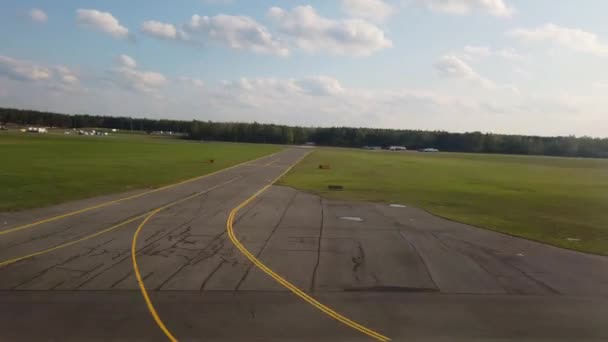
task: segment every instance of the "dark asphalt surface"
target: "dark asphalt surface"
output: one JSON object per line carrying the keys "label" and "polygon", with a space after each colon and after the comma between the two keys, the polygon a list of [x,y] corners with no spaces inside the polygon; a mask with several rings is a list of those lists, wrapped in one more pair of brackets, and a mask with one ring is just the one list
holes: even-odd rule
{"label": "dark asphalt surface", "polygon": [[[285,187],[274,186],[239,212],[234,229],[241,242],[272,270],[342,314],[397,341],[535,341],[608,340],[608,258],[569,251],[476,228],[435,217],[419,209],[372,203],[331,201]],[[368,337],[337,322],[295,296],[250,263],[238,251],[225,234],[228,212],[262,188],[309,151],[301,148],[290,150],[190,183],[6,235],[0,235],[0,263],[78,239],[197,192],[217,188],[158,213],[144,227],[139,238],[137,260],[154,305],[170,330],[182,341],[369,341]],[[0,341],[47,341],[166,340],[149,313],[135,280],[130,252],[133,233],[142,220],[138,219],[117,229],[85,241],[0,268]],[[125,196],[121,194],[17,213],[0,214],[0,230],[6,229]]]}

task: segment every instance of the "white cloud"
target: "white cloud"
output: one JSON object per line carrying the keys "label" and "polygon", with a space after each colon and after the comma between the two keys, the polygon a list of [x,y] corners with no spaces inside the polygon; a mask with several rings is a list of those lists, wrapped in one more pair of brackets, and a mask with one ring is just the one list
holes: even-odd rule
{"label": "white cloud", "polygon": [[378,22],[382,21],[394,13],[395,10],[392,5],[383,0],[341,0],[343,10],[348,14],[353,17],[367,19]]}
{"label": "white cloud", "polygon": [[47,14],[43,11],[39,9],[35,8],[29,11],[29,16],[32,21],[40,23],[44,23],[47,22],[48,18]]}
{"label": "white cloud", "polygon": [[474,105],[468,101],[427,91],[415,91],[404,89],[383,90],[347,88],[337,80],[327,76],[311,76],[297,79],[282,78],[244,78],[234,81],[224,81],[219,89],[209,89],[203,97],[206,108],[221,120],[259,121],[261,117],[267,122],[316,126],[327,126],[338,125],[394,128],[401,127],[430,128],[433,121],[446,119],[451,122],[461,113],[469,113]]}
{"label": "white cloud", "polygon": [[44,66],[28,61],[18,60],[5,56],[0,55],[0,75],[8,77],[12,79],[33,81],[50,80],[53,76],[53,71],[48,67]]}
{"label": "white cloud", "polygon": [[515,10],[512,6],[510,6],[503,0],[415,0],[424,4],[428,8],[434,11],[460,15],[468,14],[475,11],[484,12],[499,17],[508,17],[512,16]]}
{"label": "white cloud", "polygon": [[449,78],[462,79],[485,88],[491,89],[496,87],[495,83],[483,77],[479,74],[469,65],[464,61],[456,56],[452,55],[447,55],[442,57],[434,64],[435,68],[441,76]]}
{"label": "white cloud", "polygon": [[519,28],[508,31],[508,35],[526,42],[546,42],[581,52],[602,56],[608,56],[608,44],[602,43],[596,34],[575,28],[569,28],[549,23],[539,27],[530,29]]}
{"label": "white cloud", "polygon": [[490,48],[485,46],[465,46],[463,50],[468,56],[481,57],[486,57],[491,56],[492,52]]}
{"label": "white cloud", "polygon": [[472,61],[493,56],[502,58],[507,60],[514,61],[520,61],[524,59],[522,55],[515,50],[511,48],[494,49],[490,47],[484,46],[474,46],[468,45],[463,48],[462,58],[467,60]]}
{"label": "white cloud", "polygon": [[[119,65],[114,76],[124,87],[108,87],[107,83],[90,84],[96,91],[87,93],[57,92],[53,88],[37,86],[45,81],[26,82],[0,77],[0,89],[4,93],[3,102],[6,106],[67,112],[83,112],[106,115],[119,115],[125,113],[152,118],[191,119],[221,121],[258,121],[283,124],[313,126],[348,126],[465,131],[487,131],[516,134],[568,134],[604,136],[608,119],[603,111],[608,102],[601,89],[592,94],[586,89],[581,89],[583,96],[568,92],[568,97],[562,94],[514,93],[495,91],[490,95],[475,91],[456,92],[448,90],[446,92],[421,89],[379,89],[353,88],[328,77],[322,83],[337,91],[327,91],[323,94],[313,93],[315,88],[307,84],[306,80],[323,78],[319,76],[296,78],[248,78],[200,87],[186,87],[181,83],[150,82],[159,86],[146,91],[123,91],[125,87],[136,88],[131,83],[145,82],[130,74],[143,72],[136,69],[128,70],[126,81],[117,70],[125,66]],[[166,85],[161,92],[153,89],[159,89],[161,83]],[[82,81],[90,82],[100,79],[96,78]],[[201,117],[201,108],[206,109]]]}
{"label": "white cloud", "polygon": [[278,96],[283,96],[286,94],[297,94],[303,96],[335,96],[343,94],[345,90],[337,79],[328,76],[318,75],[297,79],[285,78],[287,79],[269,78],[244,78],[234,81],[225,81],[221,84],[226,88],[253,93],[264,94],[267,96],[273,95]]}
{"label": "white cloud", "polygon": [[73,92],[81,92],[85,90],[79,84],[80,81],[76,71],[66,66],[60,65],[47,65],[26,60],[19,60],[9,57],[0,55],[0,79],[5,78],[9,80],[17,81],[24,84],[31,84],[37,86],[41,86],[45,89],[64,92],[68,91]]}
{"label": "white cloud", "polygon": [[117,57],[118,62],[123,66],[129,68],[136,68],[137,64],[137,62],[131,57],[127,55],[123,54],[122,54]]}
{"label": "white cloud", "polygon": [[109,12],[103,12],[93,9],[77,9],[77,18],[78,22],[85,26],[108,34],[117,39],[125,39],[129,38],[129,30],[120,24],[118,20]]}
{"label": "white cloud", "polygon": [[143,23],[141,27],[141,31],[147,34],[157,38],[164,39],[187,39],[184,33],[176,28],[174,25],[157,21],[150,20]]}
{"label": "white cloud", "polygon": [[197,41],[203,43],[210,41],[225,45],[234,49],[252,51],[256,53],[263,53],[274,54],[280,56],[285,56],[289,55],[289,50],[282,42],[278,40],[269,32],[267,28],[252,18],[245,16],[236,16],[220,14],[212,17],[195,15],[191,18],[190,22],[184,26],[185,31],[189,34],[189,40]]}
{"label": "white cloud", "polygon": [[299,48],[312,52],[328,51],[334,54],[365,56],[382,49],[392,47],[392,43],[380,28],[364,20],[358,19],[336,20],[326,18],[319,16],[312,6],[297,6],[290,11],[275,7],[270,9],[268,15],[277,25],[281,33],[286,36],[289,41],[293,41]]}
{"label": "white cloud", "polygon": [[119,66],[114,69],[115,74],[119,77],[118,82],[122,85],[137,91],[148,93],[154,92],[163,86],[167,84],[167,79],[163,74],[151,71],[142,71],[137,69],[137,64],[135,60],[129,56],[125,55],[121,55],[117,58]]}
{"label": "white cloud", "polygon": [[200,88],[204,87],[204,81],[200,80],[202,79],[188,77],[186,76],[181,76],[178,80],[188,85]]}
{"label": "white cloud", "polygon": [[297,82],[298,86],[302,89],[307,93],[313,95],[324,96],[337,95],[346,92],[340,82],[336,79],[328,76],[319,75],[305,78]]}
{"label": "white cloud", "polygon": [[79,79],[76,73],[70,68],[62,65],[58,65],[53,67],[55,71],[59,78],[63,83],[73,85],[79,82]]}

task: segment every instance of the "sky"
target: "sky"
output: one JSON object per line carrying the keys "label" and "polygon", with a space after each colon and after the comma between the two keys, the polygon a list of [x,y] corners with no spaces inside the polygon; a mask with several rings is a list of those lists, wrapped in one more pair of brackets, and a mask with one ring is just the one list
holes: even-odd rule
{"label": "sky", "polygon": [[258,122],[310,126],[342,126],[520,134],[608,137],[608,32],[608,0],[336,0],[332,1],[200,0],[161,1],[157,0],[7,0],[0,2],[0,106],[70,113],[195,120]]}

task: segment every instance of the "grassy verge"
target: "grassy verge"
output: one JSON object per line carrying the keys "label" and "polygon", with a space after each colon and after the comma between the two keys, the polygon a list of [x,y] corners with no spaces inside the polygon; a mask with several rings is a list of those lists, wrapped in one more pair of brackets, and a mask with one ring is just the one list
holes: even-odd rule
{"label": "grassy verge", "polygon": [[[471,154],[436,154],[373,152],[355,150],[320,149],[309,156],[281,180],[283,184],[314,192],[330,198],[380,201],[411,204],[425,209],[435,214],[458,221],[562,247],[593,253],[608,255],[608,160]],[[339,192],[327,192],[327,184],[342,184],[346,190]],[[318,170],[318,164],[331,164],[331,170]]]}
{"label": "grassy verge", "polygon": [[[145,136],[125,136],[117,135],[104,137],[49,135],[33,135],[21,133],[0,133],[0,211],[11,211],[42,206],[99,195],[161,185],[209,173],[248,160],[279,151],[282,147],[267,145],[220,143],[199,143]],[[208,163],[209,158],[216,161],[212,164]]]}

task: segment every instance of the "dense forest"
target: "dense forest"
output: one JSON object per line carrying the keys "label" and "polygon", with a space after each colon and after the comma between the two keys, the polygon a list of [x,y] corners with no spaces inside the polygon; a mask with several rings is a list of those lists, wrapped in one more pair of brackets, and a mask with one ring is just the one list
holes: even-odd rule
{"label": "dense forest", "polygon": [[15,124],[67,128],[80,128],[89,127],[125,130],[135,130],[151,132],[158,131],[170,131],[183,134],[187,139],[263,143],[292,144],[301,144],[312,141],[318,145],[347,147],[376,146],[386,147],[394,145],[405,146],[409,149],[434,148],[445,151],[564,156],[595,157],[608,157],[608,139],[584,137],[547,137],[497,134],[476,132],[466,133],[452,133],[441,131],[432,131],[335,127],[329,128],[288,126],[282,125],[254,123],[224,123],[205,121],[158,120],[124,117],[97,116],[80,114],[72,115],[5,108],[0,108],[0,123],[5,124],[10,123]]}

